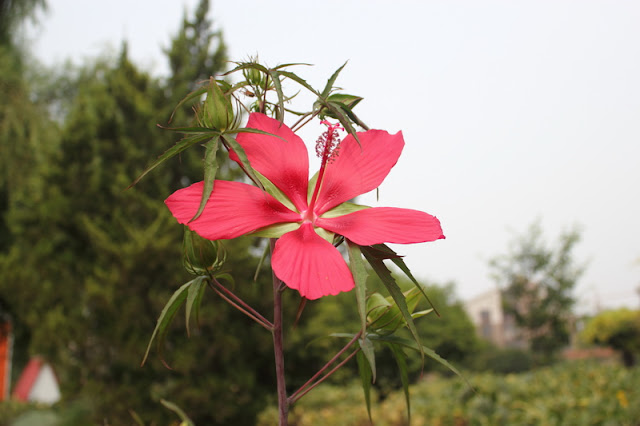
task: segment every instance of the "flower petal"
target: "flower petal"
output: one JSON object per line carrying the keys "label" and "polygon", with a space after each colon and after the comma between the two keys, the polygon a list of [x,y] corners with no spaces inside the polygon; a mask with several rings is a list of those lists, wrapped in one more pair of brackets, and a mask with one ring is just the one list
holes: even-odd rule
{"label": "flower petal", "polygon": [[191,229],[203,237],[211,240],[235,238],[263,227],[279,223],[300,221],[300,215],[288,209],[270,195],[256,187],[244,183],[215,180],[214,189],[208,201],[202,214],[194,222],[189,222],[198,210],[203,190],[203,182],[199,182],[175,192],[165,200],[167,206],[179,223],[186,224]]}
{"label": "flower petal", "polygon": [[345,237],[359,245],[370,245],[384,243],[396,243],[405,244],[432,241],[445,238],[442,231],[439,220],[434,216],[415,210],[386,207],[365,209],[334,218],[318,218],[315,223],[318,226],[341,235]]}
{"label": "flower petal", "polygon": [[339,145],[338,155],[327,167],[316,205],[315,211],[319,215],[336,206],[357,196],[377,188],[386,177],[391,169],[396,163],[405,145],[401,131],[392,136],[384,130],[371,130],[366,132],[358,133],[360,146],[352,135],[348,135]]}
{"label": "flower petal", "polygon": [[298,230],[287,233],[277,240],[271,264],[276,276],[291,288],[299,291],[302,296],[312,300],[328,295],[334,295],[344,291],[349,291],[355,287],[352,275],[342,256],[336,248],[317,234],[310,223],[303,223]]}
{"label": "flower petal", "polygon": [[[260,113],[251,113],[246,127],[256,129],[273,134],[280,137],[253,133],[238,133],[236,140],[244,149],[249,161],[254,168],[278,187],[294,204],[300,211],[305,210],[307,206],[306,198],[309,174],[309,163],[307,149],[302,139],[293,132],[290,128],[276,120]],[[231,151],[230,156],[234,161],[238,161],[237,155]]]}

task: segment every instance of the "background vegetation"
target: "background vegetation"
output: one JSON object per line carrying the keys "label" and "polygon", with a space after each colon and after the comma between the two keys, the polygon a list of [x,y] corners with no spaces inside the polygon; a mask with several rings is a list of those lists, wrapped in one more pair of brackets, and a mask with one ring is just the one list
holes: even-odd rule
{"label": "background vegetation", "polygon": [[[51,408],[13,401],[0,403],[0,424],[46,424],[131,424],[164,425],[174,418],[158,401],[165,398],[181,406],[198,425],[268,422],[275,395],[271,336],[209,292],[202,305],[201,324],[187,339],[184,324],[177,320],[168,337],[164,359],[173,369],[167,369],[155,352],[144,368],[139,365],[159,313],[171,294],[189,278],[181,264],[182,232],[161,201],[178,188],[201,179],[201,158],[189,153],[149,174],[134,189],[124,190],[154,157],[176,143],[176,134],[158,128],[157,123],[166,124],[175,104],[201,81],[225,70],[226,41],[208,18],[209,1],[202,0],[193,16],[184,16],[180,31],[172,36],[165,52],[171,74],[160,79],[130,62],[125,43],[116,57],[97,58],[84,66],[47,70],[29,57],[27,48],[15,37],[20,24],[46,5],[43,0],[0,1],[0,316],[11,319],[15,333],[13,383],[30,356],[41,355],[53,365],[62,386],[63,400]],[[452,284],[430,283],[428,293],[441,316],[432,313],[416,322],[423,342],[453,364],[486,373],[469,375],[475,394],[460,379],[449,379],[441,366],[409,357],[414,424],[490,424],[564,415],[595,419],[628,419],[640,402],[630,383],[638,379],[638,370],[630,370],[628,380],[615,365],[607,370],[590,365],[562,366],[516,376],[489,375],[527,371],[535,360],[528,350],[499,350],[478,339]],[[349,293],[307,304],[298,325],[286,330],[287,383],[293,390],[306,381],[343,342],[327,337],[332,332],[359,330],[353,294]],[[357,376],[355,362],[334,376],[327,386],[306,396],[292,414],[298,424],[366,424],[366,409],[359,386],[337,386]],[[261,249],[252,239],[241,239],[225,244],[237,293],[268,316],[271,287],[267,276],[252,280]],[[577,277],[566,258],[555,258],[530,250],[547,272],[562,281],[545,281],[546,295],[554,294],[563,305],[551,316],[542,309],[543,327],[557,327],[559,337],[539,353],[552,354],[566,342],[565,313],[572,303],[566,297]],[[380,424],[402,424],[405,411],[393,354],[380,351],[375,392],[383,403],[373,411]],[[525,282],[509,267],[529,258],[517,256],[496,261],[507,283]],[[294,323],[299,300],[293,291],[285,293],[285,322]],[[177,111],[174,123],[187,124],[191,104]],[[559,253],[569,253],[577,236],[568,235]],[[234,178],[236,170],[228,168],[218,172],[225,178]],[[563,403],[550,396],[560,392],[568,398]],[[585,393],[596,382],[598,387],[594,396]],[[522,402],[538,400],[535,410]]]}

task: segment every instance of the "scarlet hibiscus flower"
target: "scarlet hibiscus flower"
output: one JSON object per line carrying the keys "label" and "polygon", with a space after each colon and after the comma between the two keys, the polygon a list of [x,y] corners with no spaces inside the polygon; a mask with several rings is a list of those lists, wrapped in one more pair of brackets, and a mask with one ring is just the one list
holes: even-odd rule
{"label": "scarlet hibiscus flower", "polygon": [[[343,257],[330,241],[333,233],[341,235],[356,244],[363,246],[384,243],[420,243],[444,238],[439,220],[435,217],[420,211],[396,208],[372,208],[346,203],[351,199],[377,188],[397,162],[404,145],[401,132],[391,135],[385,131],[374,130],[358,133],[359,142],[350,134],[340,143],[334,125],[319,139],[316,150],[323,160],[317,178],[309,181],[309,166],[307,150],[304,143],[289,127],[258,112],[249,116],[248,126],[277,136],[252,133],[240,133],[236,139],[243,148],[252,167],[277,187],[275,197],[255,186],[246,183],[216,180],[213,191],[202,213],[196,220],[189,222],[198,210],[203,191],[203,181],[174,192],[165,202],[176,219],[203,237],[211,240],[230,239],[254,232],[275,231],[279,237],[272,255],[271,265],[277,277],[309,300],[350,290],[354,287],[353,277]],[[233,151],[230,158],[239,161]]]}

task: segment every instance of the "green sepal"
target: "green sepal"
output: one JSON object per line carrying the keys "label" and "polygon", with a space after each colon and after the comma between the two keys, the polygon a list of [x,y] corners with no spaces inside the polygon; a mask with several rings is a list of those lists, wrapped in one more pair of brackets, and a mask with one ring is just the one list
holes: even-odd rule
{"label": "green sepal", "polygon": [[372,423],[371,408],[371,397],[372,375],[372,371],[368,363],[366,356],[362,352],[358,352],[356,356],[358,367],[359,374],[361,379],[367,410],[370,422]]}
{"label": "green sepal", "polygon": [[368,274],[367,274],[361,252],[360,246],[348,240],[347,243],[349,258],[349,265],[355,284],[355,292],[358,312],[361,320],[361,328],[363,335],[366,333],[367,324],[366,295],[366,283]]}
{"label": "green sepal", "polygon": [[198,326],[200,322],[199,317],[201,303],[207,284],[207,277],[201,276],[193,280],[193,285],[190,285],[188,289],[185,310],[185,323],[188,337],[190,334],[190,321],[192,312]]}
{"label": "green sepal", "polygon": [[277,224],[261,228],[246,235],[257,237],[270,238],[279,238],[286,233],[297,230],[301,225],[300,223],[285,223]]}
{"label": "green sepal", "polygon": [[[417,330],[408,308],[406,300],[404,295],[398,286],[390,272],[382,260],[372,256],[368,250],[368,247],[363,247],[363,253],[366,259],[372,267],[392,297],[396,305],[399,309],[413,338],[418,346],[422,348]],[[424,362],[424,355],[421,351],[421,358]]]}
{"label": "green sepal", "polygon": [[204,171],[204,182],[203,191],[200,204],[198,210],[194,216],[189,222],[196,220],[202,213],[207,203],[214,188],[214,184],[219,166],[217,159],[217,154],[219,146],[220,135],[217,135],[205,144]]}
{"label": "green sepal", "polygon": [[370,206],[361,205],[353,203],[348,202],[344,202],[322,214],[321,217],[324,218],[332,218],[341,216],[358,211],[366,209],[371,208]]}

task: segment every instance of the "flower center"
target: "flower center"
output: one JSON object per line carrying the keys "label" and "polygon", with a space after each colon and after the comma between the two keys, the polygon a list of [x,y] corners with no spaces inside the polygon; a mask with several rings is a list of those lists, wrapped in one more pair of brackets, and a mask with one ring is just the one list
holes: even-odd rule
{"label": "flower center", "polygon": [[321,164],[313,194],[310,201],[308,210],[303,215],[303,219],[306,220],[314,221],[316,217],[314,209],[317,198],[322,182],[327,164],[332,162],[338,155],[341,141],[338,132],[340,130],[345,130],[338,124],[332,124],[325,120],[320,123],[328,127],[326,131],[319,137],[316,143],[316,153],[321,160]]}

